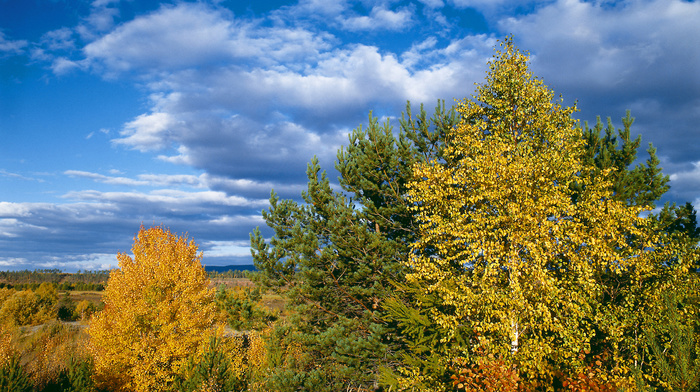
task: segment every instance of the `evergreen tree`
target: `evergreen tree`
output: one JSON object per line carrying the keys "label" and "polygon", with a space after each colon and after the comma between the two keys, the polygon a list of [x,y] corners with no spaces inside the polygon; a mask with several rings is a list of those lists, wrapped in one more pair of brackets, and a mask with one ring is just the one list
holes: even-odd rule
{"label": "evergreen tree", "polygon": [[[634,119],[627,110],[626,116],[622,118],[623,128],[616,131],[609,117],[604,135],[602,137],[603,127],[600,117],[597,118],[596,125],[591,129],[586,122],[582,134],[585,144],[582,160],[583,165],[594,167],[598,170],[592,172],[594,178],[600,175],[603,171],[612,169],[611,188],[614,200],[622,201],[631,206],[654,207],[654,203],[669,189],[669,177],[662,174],[655,148],[650,144],[647,150],[649,157],[644,165],[640,164],[630,169],[637,157],[637,151],[641,142],[641,134],[636,139],[631,140],[630,132]],[[623,145],[619,145],[618,136]]]}
{"label": "evergreen tree", "polygon": [[[607,119],[607,128],[603,126],[600,117],[597,118],[595,127],[591,128],[585,122],[581,135],[584,141],[583,164],[597,168],[591,173],[594,179],[606,170],[611,170],[611,189],[614,199],[622,201],[631,206],[640,206],[653,209],[662,196],[669,190],[669,176],[663,174],[655,149],[650,142],[647,151],[649,156],[645,162],[632,167],[636,160],[641,141],[641,134],[632,141],[630,132],[634,119],[628,110],[622,120],[623,128],[616,131],[610,118]],[[700,235],[700,229],[697,225],[696,212],[691,203],[680,205],[666,203],[660,213],[651,216],[658,222],[657,229],[675,235],[683,233],[688,241],[696,245]],[[582,190],[581,183],[575,183],[571,187],[579,194]]]}
{"label": "evergreen tree", "polygon": [[358,128],[349,137],[349,146],[339,151],[336,167],[342,192],[333,190],[326,174],[322,172],[317,160],[313,159],[307,170],[308,190],[303,195],[304,204],[282,200],[272,193],[270,210],[263,211],[263,217],[275,233],[268,245],[257,229],[251,236],[254,260],[261,273],[257,278],[258,282],[269,287],[287,287],[294,313],[290,318],[288,341],[303,345],[305,356],[296,362],[297,370],[277,369],[280,377],[286,377],[286,382],[278,382],[271,378],[270,385],[285,385],[290,390],[321,390],[372,389],[376,386],[379,367],[393,367],[402,344],[397,338],[395,325],[386,318],[385,298],[394,290],[394,282],[404,282],[405,270],[401,263],[414,239],[415,231],[413,214],[404,199],[414,163],[440,156],[445,133],[457,122],[454,112],[439,103],[431,119],[422,108],[416,119],[412,116],[409,105],[396,137],[389,122],[382,125],[370,115],[368,129]]}

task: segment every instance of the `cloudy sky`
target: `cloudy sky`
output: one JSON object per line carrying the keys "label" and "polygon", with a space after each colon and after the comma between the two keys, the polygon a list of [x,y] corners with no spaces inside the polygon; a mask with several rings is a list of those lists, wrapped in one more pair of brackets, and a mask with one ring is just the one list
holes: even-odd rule
{"label": "cloudy sky", "polygon": [[337,0],[263,1],[230,0],[190,1],[94,0],[0,0],[0,269],[58,268],[69,271],[115,267],[117,252],[127,252],[140,225],[162,224],[179,233],[186,232],[201,245],[206,265],[251,264],[247,238],[253,227],[264,224],[260,216],[273,187],[283,198],[297,198],[305,185],[305,164],[316,154],[325,168],[332,170],[336,150],[347,141],[347,133],[366,121],[370,109],[379,117],[395,119],[408,101],[432,108],[439,98],[451,103],[472,94],[475,82],[482,82],[496,42],[511,33],[517,45],[532,54],[532,70],[569,104],[578,101],[581,121],[610,117],[618,128],[627,108],[637,118],[632,131],[655,145],[673,187],[663,201],[700,202],[700,2],[675,0],[587,1],[458,0],[372,1]]}

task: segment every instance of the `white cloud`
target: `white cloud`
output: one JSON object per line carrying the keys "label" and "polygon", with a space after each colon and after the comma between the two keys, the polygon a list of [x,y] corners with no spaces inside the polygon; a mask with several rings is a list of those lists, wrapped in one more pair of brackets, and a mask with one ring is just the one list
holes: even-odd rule
{"label": "white cloud", "polygon": [[201,5],[184,4],[177,7],[165,6],[155,13],[135,19],[120,26],[110,33],[86,46],[84,51],[89,59],[103,62],[108,69],[116,71],[124,71],[137,67],[186,66],[204,63],[221,57],[222,53],[232,49],[227,43],[229,35],[230,23],[222,19],[215,13]]}
{"label": "white cloud", "polygon": [[0,217],[22,217],[30,215],[30,209],[25,204],[6,202],[0,202]]}
{"label": "white cloud", "polygon": [[[93,29],[98,32],[106,31],[113,27],[115,18],[119,15],[118,9],[106,7],[109,4],[100,4],[97,2],[92,3],[93,9],[90,15],[86,19],[87,24]],[[83,35],[85,35],[85,30],[83,30]]]}
{"label": "white cloud", "polygon": [[15,257],[0,257],[0,265],[4,269],[6,268],[10,270],[21,270],[27,267],[24,266],[30,265],[32,268],[34,266],[29,264],[29,261],[25,258]]}
{"label": "white cloud", "polygon": [[73,170],[66,170],[63,174],[73,177],[78,177],[90,179],[100,182],[113,185],[119,185],[140,186],[147,185],[150,184],[146,181],[139,181],[128,178],[122,177],[112,177],[90,172]]}
{"label": "white cloud", "polygon": [[297,183],[287,184],[268,181],[264,182],[248,179],[235,179],[222,176],[216,176],[208,174],[203,174],[204,180],[208,187],[215,190],[222,190],[229,194],[250,194],[269,195],[273,188],[276,193],[286,195],[289,197],[298,197],[306,187],[304,184]]}
{"label": "white cloud", "polygon": [[28,41],[24,40],[11,40],[7,39],[4,33],[0,30],[0,55],[7,54],[19,54],[23,52],[24,48],[28,45]]}
{"label": "white cloud", "polygon": [[368,16],[356,16],[350,17],[341,21],[343,27],[351,31],[368,30],[394,30],[399,31],[408,27],[412,20],[413,11],[406,7],[401,8],[395,11],[387,9],[383,6],[374,6]]}
{"label": "white cloud", "polygon": [[313,58],[319,50],[329,48],[325,34],[318,35],[302,29],[273,27],[269,28],[258,26],[255,21],[241,21],[233,19],[229,13],[201,4],[190,4],[185,3],[175,6],[164,6],[156,12],[135,19],[120,26],[108,34],[84,47],[85,56],[97,67],[104,67],[107,73],[113,74],[136,69],[146,72],[210,66],[216,67],[223,64],[245,66],[250,62],[258,62],[269,65],[284,60]]}
{"label": "white cloud", "polygon": [[66,74],[74,70],[87,68],[85,62],[73,61],[65,57],[59,57],[54,59],[51,65],[51,68],[54,74],[61,76]]}
{"label": "white cloud", "polygon": [[[153,187],[164,186],[169,187],[184,186],[196,188],[204,188],[206,180],[209,176],[204,174],[199,176],[189,175],[153,174],[139,174],[136,179],[124,177],[107,176],[102,174],[84,171],[72,170],[68,170],[63,173],[69,176],[91,179],[99,182],[112,185],[141,186],[148,186]],[[119,173],[119,170],[114,173]]]}
{"label": "white cloud", "polygon": [[[517,45],[533,52],[532,65],[535,74],[544,78],[546,84],[558,92],[564,92],[564,98],[571,102],[576,99],[582,111],[577,117],[593,122],[596,115],[618,119],[630,108],[636,120],[631,133],[643,135],[643,145],[651,141],[661,154],[667,154],[673,165],[697,160],[697,141],[699,136],[696,125],[700,119],[698,92],[700,88],[700,46],[694,37],[700,37],[700,3],[677,0],[632,0],[614,3],[586,2],[579,0],[558,0],[536,9],[531,14],[511,16],[500,20],[498,25],[502,32],[514,33]],[[677,181],[668,193],[678,198],[685,186]]]}
{"label": "white cloud", "polygon": [[[228,16],[202,6],[181,5],[166,8],[121,26],[93,46],[100,47],[100,57],[86,48],[92,62],[99,58],[114,69],[138,69],[147,63],[171,71],[154,73],[151,68],[144,70],[151,93],[151,110],[127,123],[113,143],[144,151],[166,151],[157,158],[174,164],[192,165],[213,174],[241,178],[260,178],[265,181],[284,177],[302,179],[306,161],[317,154],[326,167],[331,164],[338,146],[347,142],[348,120],[353,128],[366,117],[368,107],[377,106],[395,116],[403,109],[406,100],[431,105],[439,99],[461,98],[469,93],[473,82],[481,78],[483,66],[491,54],[492,39],[486,36],[474,36],[456,40],[441,48],[433,38],[415,47],[404,55],[381,51],[376,47],[359,44],[330,49],[324,35],[298,29],[257,27],[254,23],[228,20]],[[160,47],[168,46],[169,39],[160,36],[138,37],[136,33],[160,17],[165,20],[190,18],[188,22],[218,31],[215,57],[225,58],[234,46],[240,55],[259,56],[244,67],[234,60],[224,66],[177,69],[168,68],[158,52],[139,47],[144,41]],[[157,22],[163,29],[157,33],[168,38],[177,24],[164,28],[164,22]],[[170,49],[180,57],[190,58],[189,48]],[[301,49],[309,42],[312,49]],[[427,60],[417,65],[420,56]],[[306,50],[310,56],[300,56]]]}
{"label": "white cloud", "polygon": [[700,161],[692,162],[692,166],[691,170],[674,173],[669,176],[672,182],[682,181],[687,182],[693,182],[696,186],[700,187]]}
{"label": "white cloud", "polygon": [[[689,201],[693,198],[697,198],[700,193],[700,161],[694,161],[683,170],[677,171],[669,176],[670,181],[671,191],[679,200],[685,201]],[[695,203],[696,208],[699,204]]]}
{"label": "white cloud", "polygon": [[43,35],[41,41],[46,47],[48,49],[53,51],[60,50],[74,49],[76,45],[73,37],[73,33],[72,29],[65,27],[59,29],[48,32]]}
{"label": "white cloud", "polygon": [[10,238],[14,238],[19,237],[25,232],[29,230],[34,231],[46,231],[50,229],[44,226],[29,224],[19,219],[15,218],[0,218],[0,237]]}
{"label": "white cloud", "polygon": [[7,170],[1,169],[0,170],[0,176],[5,177],[27,181],[31,181],[44,182],[44,180],[40,178],[34,177],[29,177],[21,174],[5,171]]}
{"label": "white cloud", "polygon": [[209,224],[215,227],[224,227],[241,226],[249,228],[265,224],[265,222],[262,218],[260,214],[255,214],[246,216],[236,215],[235,216],[229,215],[225,215],[219,216],[208,221],[208,225]]}
{"label": "white cloud", "polygon": [[97,202],[104,204],[124,207],[129,205],[137,206],[141,209],[150,209],[155,212],[178,212],[201,213],[211,209],[211,207],[264,207],[270,203],[265,199],[251,200],[238,196],[228,196],[225,192],[215,191],[208,191],[190,192],[172,189],[159,189],[147,193],[139,192],[105,192],[94,190],[73,191],[66,193],[63,197],[67,199],[84,201]]}
{"label": "white cloud", "polygon": [[69,271],[75,271],[79,270],[86,271],[103,271],[118,268],[118,261],[116,257],[116,253],[112,254],[106,253],[94,253],[82,255],[54,257],[49,258],[35,264],[38,268],[47,269],[59,269]]}
{"label": "white cloud", "polygon": [[[611,7],[577,0],[560,0],[529,15],[504,19],[499,24],[502,31],[514,33],[522,46],[536,53],[535,63],[540,68],[571,84],[596,86],[602,87],[640,85],[655,88],[660,85],[649,79],[642,84],[635,82],[640,77],[656,79],[660,82],[670,80],[669,75],[685,74],[694,75],[688,69],[697,69],[700,64],[700,47],[691,37],[700,37],[700,3],[683,2],[679,0],[628,1]],[[691,76],[691,80],[686,81],[691,86],[700,86],[700,76]]]}
{"label": "white cloud", "polygon": [[205,257],[231,257],[250,256],[250,243],[245,241],[209,241],[202,244],[202,248]]}
{"label": "white cloud", "polygon": [[177,123],[172,114],[160,112],[153,113],[140,115],[135,119],[124,125],[124,129],[120,132],[121,138],[113,139],[113,143],[126,145],[142,151],[156,150],[168,147],[171,141],[171,136]]}

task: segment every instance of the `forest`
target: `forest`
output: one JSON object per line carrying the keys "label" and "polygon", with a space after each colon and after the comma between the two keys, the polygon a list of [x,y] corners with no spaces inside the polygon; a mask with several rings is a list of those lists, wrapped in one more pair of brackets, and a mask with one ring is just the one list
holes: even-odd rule
{"label": "forest", "polygon": [[[370,115],[367,124],[354,130],[336,155],[337,182],[331,180],[314,157],[307,167],[308,186],[300,201],[280,199],[273,191],[262,216],[274,235],[266,237],[258,228],[251,235],[251,251],[258,272],[228,275],[205,272],[197,242],[159,226],[139,230],[130,254],[118,253],[119,268],[107,274],[86,272],[69,282],[59,271],[42,271],[45,281],[32,280],[30,271],[0,277],[0,391],[657,391],[700,391],[700,260],[696,212],[690,203],[657,205],[670,186],[653,146],[647,146],[645,159],[637,159],[642,137],[630,137],[634,119],[628,111],[619,129],[598,119],[592,127],[573,119],[578,107],[568,107],[529,69],[529,57],[507,38],[496,47],[484,81],[471,96],[450,107],[439,101],[431,117],[422,106],[415,114],[409,102],[397,128]],[[75,304],[77,284],[100,294]],[[246,280],[252,284],[222,285],[225,279]]]}

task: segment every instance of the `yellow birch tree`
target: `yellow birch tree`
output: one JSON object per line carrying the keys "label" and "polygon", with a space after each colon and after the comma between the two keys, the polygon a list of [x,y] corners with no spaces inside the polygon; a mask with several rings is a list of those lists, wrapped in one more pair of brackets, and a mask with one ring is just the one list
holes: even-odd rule
{"label": "yellow birch tree", "polygon": [[[647,222],[639,216],[641,208],[628,206],[612,198],[609,172],[591,174],[594,168],[583,165],[581,131],[572,116],[576,107],[563,107],[541,80],[533,76],[528,69],[528,56],[513,46],[512,39],[505,39],[490,65],[486,83],[477,87],[476,95],[457,104],[462,120],[448,137],[443,161],[432,161],[417,165],[409,193],[420,223],[420,235],[407,262],[412,271],[407,278],[441,300],[441,305],[429,309],[432,320],[447,334],[443,340],[449,341],[466,325],[473,339],[460,355],[467,357],[476,347],[516,365],[528,381],[546,389],[552,385],[556,363],[582,367],[578,355],[589,350],[601,291],[600,275],[627,271],[632,264],[641,272],[653,262],[646,249],[653,241]],[[575,183],[582,191],[576,195],[572,189]]]}
{"label": "yellow birch tree", "polygon": [[201,352],[213,331],[216,313],[213,289],[208,288],[209,280],[201,264],[201,255],[196,244],[185,237],[180,237],[161,227],[141,228],[132,247],[133,258],[123,253],[118,254],[119,268],[112,271],[103,297],[105,308],[94,316],[89,324],[90,347],[94,355],[96,375],[110,390],[137,391],[163,391],[171,388],[177,374],[187,362],[187,358]]}

